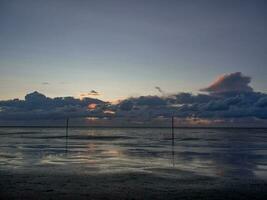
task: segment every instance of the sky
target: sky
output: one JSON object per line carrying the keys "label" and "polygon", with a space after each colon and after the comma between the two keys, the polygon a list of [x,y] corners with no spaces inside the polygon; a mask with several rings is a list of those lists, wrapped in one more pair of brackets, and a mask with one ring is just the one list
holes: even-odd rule
{"label": "sky", "polygon": [[267,51],[266,28],[267,16],[266,12],[267,4],[265,0],[204,0],[200,1],[194,0],[139,0],[135,1],[125,0],[49,0],[45,1],[37,0],[0,0],[0,100],[17,98],[23,99],[25,95],[36,90],[50,97],[67,96],[80,97],[81,94],[86,94],[96,91],[100,100],[110,101],[143,95],[157,95],[161,93],[154,87],[159,87],[167,93],[188,92],[198,93],[200,89],[207,87],[219,75],[240,72],[253,78],[251,84],[255,91],[267,92],[266,86],[267,82]]}
{"label": "sky", "polygon": [[175,117],[179,126],[267,126],[267,53],[267,16],[266,12],[267,4],[266,0],[134,0],[12,0],[0,0],[0,126],[37,124],[38,125],[64,124],[65,119],[69,118],[77,124],[130,126],[131,124],[143,126],[169,125],[170,118]]}

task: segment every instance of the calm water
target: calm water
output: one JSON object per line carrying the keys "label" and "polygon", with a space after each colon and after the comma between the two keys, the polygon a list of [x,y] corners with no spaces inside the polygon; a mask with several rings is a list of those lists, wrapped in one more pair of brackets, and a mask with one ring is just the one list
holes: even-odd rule
{"label": "calm water", "polygon": [[97,128],[93,129],[85,128],[69,128],[69,139],[66,140],[64,128],[0,128],[0,170],[18,170],[25,171],[29,170],[33,171],[37,170],[70,173],[108,173],[130,171],[144,171],[150,173],[163,173],[167,176],[175,171],[180,170],[208,176],[217,176],[235,178],[242,178],[242,177],[263,179],[267,180],[267,129],[176,129],[174,146],[172,146],[171,135],[170,129],[119,129]]}

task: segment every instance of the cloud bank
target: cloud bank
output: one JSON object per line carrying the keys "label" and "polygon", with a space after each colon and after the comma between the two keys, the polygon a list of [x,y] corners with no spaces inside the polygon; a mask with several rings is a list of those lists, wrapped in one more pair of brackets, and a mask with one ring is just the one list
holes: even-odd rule
{"label": "cloud bank", "polygon": [[[66,117],[79,118],[92,118],[103,119],[114,118],[126,120],[132,120],[139,123],[156,119],[166,119],[172,116],[179,118],[181,123],[196,124],[201,123],[209,125],[209,122],[216,123],[227,121],[234,123],[241,120],[256,121],[267,120],[267,94],[256,92],[249,86],[251,78],[239,72],[230,74],[222,75],[214,82],[207,87],[200,90],[206,94],[201,93],[196,95],[189,93],[180,93],[162,96],[149,96],[132,97],[122,100],[116,105],[93,98],[85,97],[81,99],[77,99],[72,97],[62,97],[50,98],[38,92],[34,92],[26,95],[24,100],[15,99],[6,101],[0,101],[0,121],[11,120],[37,120],[46,119],[50,120],[57,119],[65,119]],[[91,91],[90,94],[99,94],[95,91]]]}
{"label": "cloud bank", "polygon": [[100,115],[98,108],[91,112],[87,105],[94,104],[101,106],[104,105],[104,102],[100,100],[86,97],[82,99],[76,99],[72,97],[62,97],[50,98],[36,91],[26,95],[24,100],[15,99],[11,100],[4,101],[0,101],[0,106],[1,110],[0,115],[0,120],[25,120],[48,119],[60,119],[68,117],[86,117],[90,115]]}

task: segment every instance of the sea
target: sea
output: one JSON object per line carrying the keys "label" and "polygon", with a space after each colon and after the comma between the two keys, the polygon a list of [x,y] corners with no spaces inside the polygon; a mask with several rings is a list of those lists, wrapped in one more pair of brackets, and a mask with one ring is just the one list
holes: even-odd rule
{"label": "sea", "polygon": [[161,173],[162,176],[179,176],[179,173],[172,173],[180,170],[199,175],[214,177],[225,177],[233,179],[248,178],[267,180],[267,129],[223,128],[174,128],[174,138],[171,129],[167,128],[106,128],[70,127],[67,132],[64,127],[2,127],[0,130],[0,170],[4,171],[29,172],[52,172],[70,174],[85,174],[108,173],[134,172]]}

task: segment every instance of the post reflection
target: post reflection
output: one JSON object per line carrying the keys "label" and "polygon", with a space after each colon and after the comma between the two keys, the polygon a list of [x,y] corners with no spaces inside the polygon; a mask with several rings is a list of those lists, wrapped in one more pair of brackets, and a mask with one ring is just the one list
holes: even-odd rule
{"label": "post reflection", "polygon": [[[246,130],[216,130],[215,133],[204,136],[201,132],[191,135],[190,137],[186,134],[177,137],[175,141],[176,145],[171,146],[172,150],[171,154],[172,166],[181,169],[189,170],[200,174],[204,174],[212,176],[218,176],[228,178],[244,179],[245,178],[257,178],[256,175],[259,174],[259,167],[264,162],[266,166],[266,154],[262,153],[262,149],[266,149],[266,142],[258,140],[265,131],[258,131],[258,132]],[[267,168],[260,167],[260,174],[266,174]]]}
{"label": "post reflection", "polygon": [[172,150],[172,167],[175,167],[175,159],[174,161],[175,157],[174,146],[174,142],[172,142],[172,148],[171,146]]}

